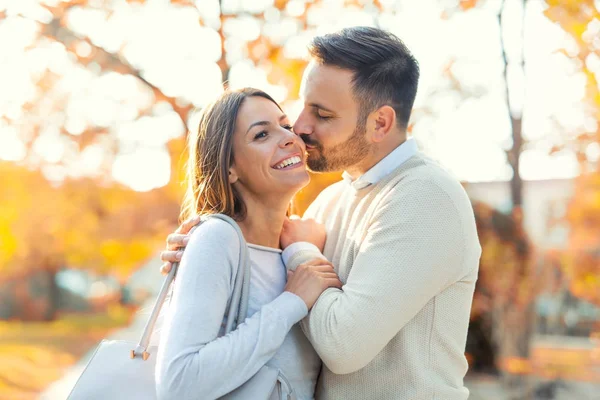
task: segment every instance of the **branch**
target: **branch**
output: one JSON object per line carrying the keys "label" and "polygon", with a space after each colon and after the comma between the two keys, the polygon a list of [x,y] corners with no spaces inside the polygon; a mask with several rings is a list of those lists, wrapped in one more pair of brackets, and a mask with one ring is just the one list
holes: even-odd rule
{"label": "branch", "polygon": [[503,35],[503,29],[502,15],[505,5],[505,0],[502,0],[497,16],[499,27],[499,33],[501,52],[503,63],[503,76],[504,80],[507,111],[511,125],[511,135],[513,142],[511,149],[507,151],[508,162],[513,172],[513,177],[511,180],[511,194],[513,211],[519,210],[522,204],[522,185],[521,178],[519,174],[520,164],[520,157],[523,145],[522,128],[522,115],[518,117],[513,115],[511,110],[509,85],[508,84],[508,62]]}
{"label": "branch", "polygon": [[142,71],[132,66],[124,57],[119,54],[110,53],[103,48],[94,44],[89,38],[79,36],[61,24],[62,15],[55,16],[48,24],[43,24],[40,34],[51,40],[60,42],[65,45],[67,51],[73,51],[71,50],[78,42],[83,42],[90,46],[92,53],[89,57],[82,57],[73,52],[81,64],[85,66],[95,62],[104,70],[109,69],[113,71],[134,76],[140,80],[152,90],[157,101],[164,101],[170,104],[173,109],[179,116],[187,130],[187,114],[194,107],[189,104],[181,105],[177,98],[169,96],[163,93],[161,89],[156,86],[142,76]]}

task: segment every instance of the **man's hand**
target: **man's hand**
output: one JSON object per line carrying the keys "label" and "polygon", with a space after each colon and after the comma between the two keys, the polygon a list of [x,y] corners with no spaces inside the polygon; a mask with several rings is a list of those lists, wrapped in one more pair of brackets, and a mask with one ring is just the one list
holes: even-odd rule
{"label": "man's hand", "polygon": [[326,236],[325,226],[317,222],[313,219],[301,219],[297,216],[293,216],[285,219],[281,235],[280,242],[281,248],[284,249],[288,246],[293,243],[302,241],[311,243],[317,246],[321,252],[323,252]]}
{"label": "man's hand", "polygon": [[189,231],[200,222],[200,216],[194,216],[185,221],[179,226],[175,232],[167,237],[167,250],[161,252],[161,261],[164,262],[160,269],[161,273],[165,275],[169,273],[172,267],[172,263],[180,261],[184,250],[182,248],[186,246],[189,240]]}

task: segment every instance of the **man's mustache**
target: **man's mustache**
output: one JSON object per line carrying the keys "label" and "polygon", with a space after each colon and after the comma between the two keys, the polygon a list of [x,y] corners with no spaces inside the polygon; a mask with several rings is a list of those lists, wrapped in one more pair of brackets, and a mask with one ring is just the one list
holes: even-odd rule
{"label": "man's mustache", "polygon": [[310,137],[311,136],[306,134],[303,134],[299,135],[306,145],[308,145],[314,147],[320,148],[320,144],[317,142],[313,141]]}

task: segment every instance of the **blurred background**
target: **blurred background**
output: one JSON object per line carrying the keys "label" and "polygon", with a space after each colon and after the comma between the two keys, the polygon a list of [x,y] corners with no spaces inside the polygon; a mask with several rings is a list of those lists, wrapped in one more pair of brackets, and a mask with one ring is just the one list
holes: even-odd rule
{"label": "blurred background", "polygon": [[[222,91],[225,81],[232,88],[251,86],[264,89],[280,102],[292,119],[300,112],[298,91],[311,37],[355,25],[377,26],[397,34],[413,52],[421,65],[421,80],[410,129],[423,151],[440,161],[464,183],[474,205],[483,252],[467,347],[470,371],[466,381],[474,399],[600,399],[600,33],[600,0],[105,0],[0,0],[0,399],[64,399],[90,353],[103,336],[136,338],[146,310],[161,284],[158,255],[167,235],[175,229],[183,191],[185,135],[196,128],[199,109]],[[340,178],[340,174],[314,175],[311,184],[296,197],[295,205],[300,214],[321,189]]]}

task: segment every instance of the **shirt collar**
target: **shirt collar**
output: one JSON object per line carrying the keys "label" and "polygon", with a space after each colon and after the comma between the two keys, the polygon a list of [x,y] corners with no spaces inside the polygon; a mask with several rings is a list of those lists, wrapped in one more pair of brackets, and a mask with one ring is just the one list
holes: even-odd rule
{"label": "shirt collar", "polygon": [[352,176],[345,171],[343,172],[342,176],[344,180],[357,190],[364,188],[372,184],[376,184],[382,179],[417,153],[418,151],[418,147],[415,140],[411,137],[409,138],[390,153],[365,173],[355,180],[353,180]]}

